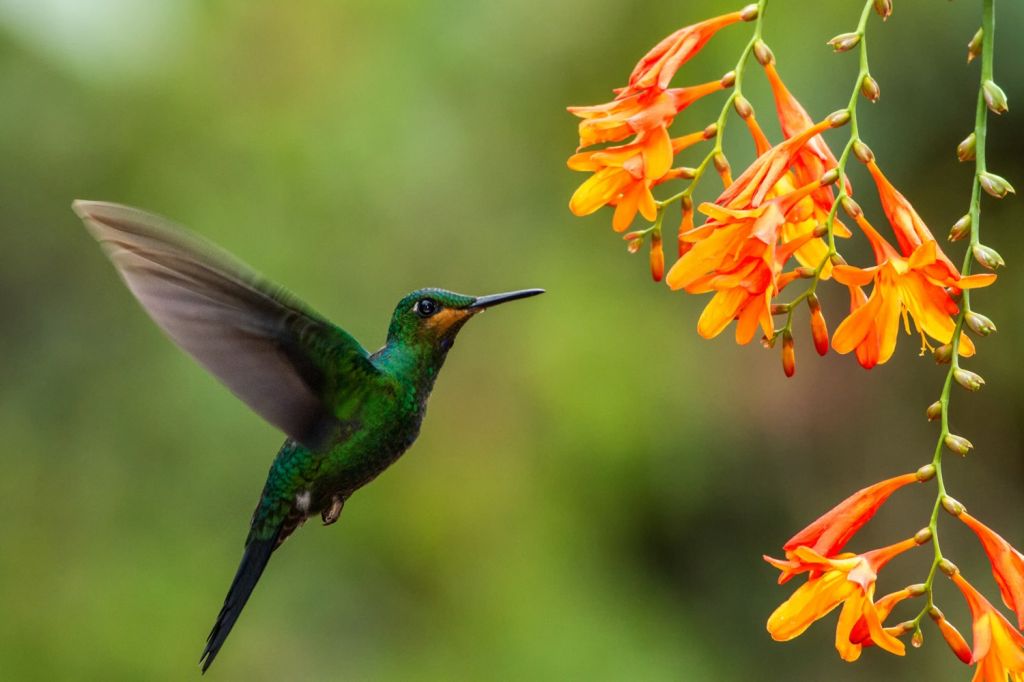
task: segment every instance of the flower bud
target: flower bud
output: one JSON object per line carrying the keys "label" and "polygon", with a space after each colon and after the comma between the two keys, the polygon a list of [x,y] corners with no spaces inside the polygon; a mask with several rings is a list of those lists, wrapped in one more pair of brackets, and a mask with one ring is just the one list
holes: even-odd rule
{"label": "flower bud", "polygon": [[932,540],[932,534],[931,528],[926,527],[919,530],[914,536],[914,540],[917,545],[922,545]]}
{"label": "flower bud", "polygon": [[819,179],[821,186],[826,186],[834,183],[838,180],[839,176],[838,169],[832,168],[821,175]]}
{"label": "flower bud", "polygon": [[979,182],[981,186],[987,193],[996,198],[1003,198],[1010,193],[1015,193],[1014,189],[1006,179],[992,173],[986,172],[979,175]]}
{"label": "flower bud", "polygon": [[944,344],[933,349],[933,358],[937,364],[948,364],[951,362],[953,350],[951,344]]}
{"label": "flower bud", "polygon": [[986,383],[981,376],[974,372],[960,368],[954,370],[954,378],[956,382],[966,389],[972,391],[978,391]]}
{"label": "flower bud", "polygon": [[870,75],[866,74],[861,83],[861,94],[871,102],[876,102],[880,96],[880,90],[877,81]]}
{"label": "flower bud", "polygon": [[972,651],[964,638],[958,630],[946,620],[943,613],[937,607],[933,606],[929,609],[929,614],[938,627],[945,641],[957,657],[965,664],[970,664],[972,660]]}
{"label": "flower bud", "polygon": [[812,236],[815,238],[822,238],[827,236],[829,229],[827,224],[823,223],[819,223],[812,232]]}
{"label": "flower bud", "polygon": [[650,264],[652,279],[656,282],[660,282],[664,274],[664,252],[662,246],[662,237],[659,229],[651,232],[650,260]]}
{"label": "flower bud", "polygon": [[627,250],[629,254],[634,254],[638,252],[642,246],[644,240],[641,238],[631,239],[627,244]]}
{"label": "flower bud", "polygon": [[736,75],[735,71],[730,71],[724,74],[720,80],[721,85],[725,88],[732,87],[735,83],[736,79]]}
{"label": "flower bud", "polygon": [[796,276],[802,279],[809,279],[814,277],[816,273],[815,269],[807,266],[800,266],[793,269]]}
{"label": "flower bud", "polygon": [[815,295],[811,294],[808,298],[808,305],[810,309],[810,322],[812,338],[816,351],[820,356],[824,356],[828,353],[829,347],[829,336],[826,322],[822,313],[819,301]]}
{"label": "flower bud", "polygon": [[845,52],[857,46],[861,40],[861,34],[856,32],[852,32],[838,35],[829,40],[827,44],[833,47],[835,52]]}
{"label": "flower bud", "polygon": [[943,409],[942,405],[940,401],[935,401],[926,409],[926,415],[929,422],[939,419],[942,415]]}
{"label": "flower bud", "polygon": [[753,49],[754,56],[763,67],[775,62],[775,59],[771,49],[759,38],[755,43]]}
{"label": "flower bud", "polygon": [[713,163],[717,171],[721,174],[726,174],[730,172],[730,165],[725,155],[721,152],[716,152],[713,157]]}
{"label": "flower bud", "polygon": [[987,336],[998,330],[992,320],[985,316],[970,310],[965,316],[965,324],[974,332],[982,336]]}
{"label": "flower bud", "polygon": [[830,256],[830,262],[833,266],[840,265],[848,265],[845,259],[841,254],[835,253]]}
{"label": "flower bud", "polygon": [[972,247],[973,256],[977,262],[986,268],[992,270],[1005,265],[1005,262],[1001,255],[993,249],[984,245],[978,244]]}
{"label": "flower bud", "polygon": [[743,95],[738,95],[734,100],[733,105],[738,115],[743,119],[749,118],[753,113],[753,109],[749,101]]}
{"label": "flower bud", "polygon": [[990,111],[998,115],[1008,111],[1008,105],[1005,93],[997,83],[990,79],[984,82],[982,87],[984,99]]}
{"label": "flower bud", "polygon": [[712,123],[707,126],[703,131],[703,135],[704,139],[710,139],[716,136],[718,132],[718,127],[717,123]]}
{"label": "flower bud", "polygon": [[964,505],[957,500],[947,495],[942,497],[941,502],[943,509],[953,516],[958,517],[966,511]]}
{"label": "flower bud", "polygon": [[792,377],[795,372],[795,353],[793,337],[790,332],[787,330],[782,333],[783,344],[782,351],[782,361],[784,372],[787,377]]}
{"label": "flower bud", "polygon": [[936,467],[930,463],[919,468],[916,473],[917,481],[924,482],[932,479],[936,474]]}
{"label": "flower bud", "polygon": [[959,161],[964,162],[976,159],[976,134],[972,131],[967,137],[958,144],[956,151]]}
{"label": "flower bud", "polygon": [[757,4],[753,3],[744,7],[740,11],[740,18],[746,22],[752,21],[757,19],[759,14]]}
{"label": "flower bud", "polygon": [[843,109],[832,113],[827,118],[832,128],[840,127],[846,124],[850,120],[851,116],[849,109]]}
{"label": "flower bud", "polygon": [[867,164],[872,162],[875,157],[872,150],[865,144],[859,140],[854,143],[853,150],[855,157],[863,163]]}
{"label": "flower bud", "polygon": [[969,63],[979,56],[981,52],[983,43],[983,28],[979,28],[968,44],[967,61]]}
{"label": "flower bud", "polygon": [[924,641],[923,633],[918,626],[911,638],[911,645],[915,648],[919,648],[923,645]]}
{"label": "flower bud", "polygon": [[772,304],[770,308],[771,315],[779,315],[786,314],[790,311],[791,307],[787,304]]}
{"label": "flower bud", "polygon": [[841,201],[841,206],[850,218],[855,219],[861,216],[864,213],[858,203],[849,196],[844,196]]}
{"label": "flower bud", "polygon": [[953,242],[961,240],[969,236],[972,228],[972,220],[970,214],[964,214],[951,228],[948,237],[949,241]]}
{"label": "flower bud", "polygon": [[944,443],[949,450],[961,456],[966,456],[973,445],[969,440],[961,436],[953,434],[949,434],[944,438]]}
{"label": "flower bud", "polygon": [[960,572],[958,568],[954,563],[947,559],[944,558],[940,560],[938,565],[939,569],[946,575],[950,577]]}
{"label": "flower bud", "polygon": [[893,5],[892,0],[874,0],[874,9],[878,15],[882,17],[883,20],[887,20],[892,14],[893,10]]}

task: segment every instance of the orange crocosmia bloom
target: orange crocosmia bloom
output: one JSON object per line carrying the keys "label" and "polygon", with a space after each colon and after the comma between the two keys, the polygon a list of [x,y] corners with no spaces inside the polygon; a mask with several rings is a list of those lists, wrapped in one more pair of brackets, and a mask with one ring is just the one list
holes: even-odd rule
{"label": "orange crocosmia bloom", "polygon": [[[909,587],[886,595],[875,602],[875,610],[881,624],[885,621],[897,604],[908,598],[915,596]],[[871,637],[867,619],[862,615],[854,625],[849,636],[851,644],[862,646],[871,646],[875,644]],[[889,634],[895,637],[905,633],[899,625],[883,629]]]}
{"label": "orange crocosmia bloom", "polygon": [[960,573],[956,572],[952,577],[953,582],[959,587],[970,607],[973,621],[973,648],[970,664],[978,664],[972,682],[1005,682],[1008,677],[1015,682],[1024,682],[1024,636],[972,586],[963,577]]}
{"label": "orange crocosmia bloom", "polygon": [[[887,479],[864,488],[854,493],[800,531],[782,546],[788,556],[800,547],[808,547],[820,554],[827,557],[833,556],[841,550],[853,535],[871,519],[894,492],[908,484],[920,481],[916,473],[909,473]],[[783,571],[779,579],[780,584],[790,579],[795,573]]]}
{"label": "orange crocosmia bloom", "polygon": [[1024,628],[1024,556],[998,534],[965,511],[958,516],[978,537],[989,560],[1004,603],[1018,615],[1018,627]]}
{"label": "orange crocosmia bloom", "polygon": [[701,97],[725,88],[721,80],[695,86],[665,90],[655,89],[642,90],[623,96],[604,104],[591,106],[568,107],[569,112],[582,119],[579,124],[580,148],[600,143],[620,141],[632,135],[660,128],[668,128],[679,113]]}
{"label": "orange crocosmia bloom", "polygon": [[663,127],[642,134],[630,144],[574,154],[567,162],[570,169],[584,171],[594,171],[593,175],[578,188],[570,200],[569,209],[577,216],[589,215],[605,205],[615,205],[616,209],[613,219],[613,228],[617,231],[625,231],[634,219],[638,211],[650,221],[656,218],[657,206],[651,191],[652,187],[672,177],[670,169],[673,156],[689,146],[706,139],[703,131],[672,139]]}
{"label": "orange crocosmia bloom", "polygon": [[785,572],[811,572],[811,577],[785,602],[777,608],[769,618],[767,628],[775,641],[787,641],[800,635],[815,621],[826,615],[839,605],[843,604],[836,631],[835,646],[844,660],[853,661],[860,656],[862,645],[851,642],[852,630],[863,617],[871,642],[883,649],[897,655],[905,655],[904,644],[882,627],[880,614],[873,600],[878,571],[893,558],[918,545],[913,538],[859,555],[847,553],[829,559],[807,547],[798,547],[787,562],[765,557],[765,560]]}
{"label": "orange crocosmia bloom", "polygon": [[680,240],[694,244],[672,267],[665,281],[673,290],[684,289],[690,293],[716,292],[698,320],[698,333],[705,338],[713,338],[722,332],[733,319],[737,319],[736,340],[743,345],[752,339],[759,325],[769,337],[775,332],[769,305],[772,298],[796,276],[792,273],[781,274],[784,266],[793,253],[805,245],[812,235],[808,233],[779,245],[779,238],[787,216],[801,199],[821,185],[819,181],[787,194],[773,199],[754,209],[739,210],[705,203],[698,208],[710,217],[706,224],[680,234]]}
{"label": "orange crocosmia bloom", "polygon": [[[852,313],[838,326],[831,342],[837,353],[845,354],[866,344],[871,347],[857,354],[864,367],[886,362],[894,353],[901,316],[909,334],[909,315],[922,337],[923,348],[929,348],[928,337],[942,344],[949,343],[955,330],[954,318],[960,310],[946,288],[965,289],[987,286],[995,280],[995,274],[980,274],[963,277],[948,264],[948,259],[940,258],[938,246],[934,240],[924,242],[905,259],[871,227],[862,215],[856,219],[874,248],[878,265],[862,269],[846,265],[834,266],[833,278],[852,289],[874,283],[872,294],[866,300],[852,293]],[[958,351],[965,357],[975,353],[973,342],[962,333]]]}
{"label": "orange crocosmia bloom", "polygon": [[624,92],[630,92],[654,87],[666,89],[679,68],[699,51],[717,31],[726,26],[741,21],[743,17],[743,11],[736,11],[679,29],[662,40],[643,57],[638,62],[631,73],[628,86]]}

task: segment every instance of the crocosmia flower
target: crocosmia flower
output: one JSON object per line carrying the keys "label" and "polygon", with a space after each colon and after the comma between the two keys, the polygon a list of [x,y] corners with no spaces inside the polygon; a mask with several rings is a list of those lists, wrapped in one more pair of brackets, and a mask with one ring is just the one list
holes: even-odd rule
{"label": "crocosmia flower", "polygon": [[958,517],[977,535],[990,562],[995,580],[999,588],[1004,603],[1018,615],[1018,627],[1024,628],[1024,556],[993,530],[966,512],[962,512]]}
{"label": "crocosmia flower", "polygon": [[1024,638],[991,603],[986,600],[959,572],[954,572],[952,579],[962,592],[971,610],[973,622],[973,646],[971,664],[978,665],[972,682],[1006,682],[1008,677],[1015,682],[1024,681]]}

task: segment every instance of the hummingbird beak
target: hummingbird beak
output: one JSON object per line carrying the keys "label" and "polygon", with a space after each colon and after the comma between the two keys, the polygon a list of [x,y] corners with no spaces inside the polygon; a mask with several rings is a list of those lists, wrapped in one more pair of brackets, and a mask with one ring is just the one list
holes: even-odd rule
{"label": "hummingbird beak", "polygon": [[516,291],[478,297],[467,308],[476,312],[492,306],[511,301],[530,297],[544,293],[544,289],[525,289]]}

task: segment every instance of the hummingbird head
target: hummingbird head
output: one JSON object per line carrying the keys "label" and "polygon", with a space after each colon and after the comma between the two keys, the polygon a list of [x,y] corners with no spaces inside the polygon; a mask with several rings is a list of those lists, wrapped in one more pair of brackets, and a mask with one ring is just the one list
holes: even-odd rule
{"label": "hummingbird head", "polygon": [[415,291],[404,297],[396,306],[388,332],[388,343],[398,342],[428,346],[444,353],[450,349],[459,330],[472,316],[498,304],[544,293],[543,289],[529,289],[478,297],[470,296],[440,289],[429,288]]}

